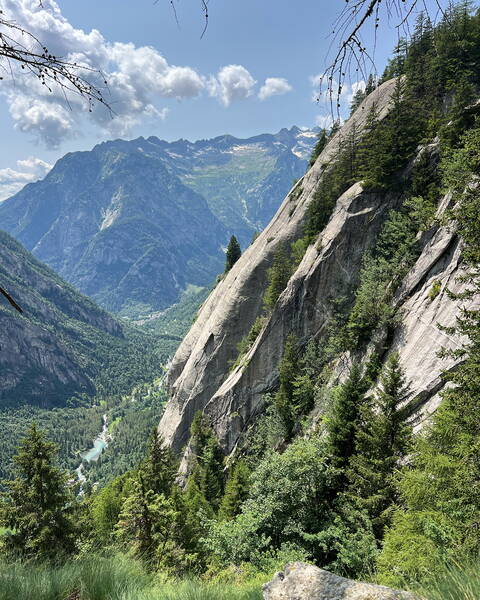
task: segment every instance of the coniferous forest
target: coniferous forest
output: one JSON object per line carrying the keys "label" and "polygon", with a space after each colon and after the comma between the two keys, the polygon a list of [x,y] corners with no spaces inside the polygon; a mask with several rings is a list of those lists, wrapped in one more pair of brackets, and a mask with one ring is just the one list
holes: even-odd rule
{"label": "coniferous forest", "polygon": [[[283,347],[275,386],[264,397],[265,409],[242,434],[234,452],[226,456],[207,411],[197,411],[191,421],[186,453],[174,451],[164,442],[156,427],[167,399],[161,368],[187,331],[207,292],[197,292],[178,305],[173,319],[141,325],[155,343],[155,355],[143,353],[141,336],[132,327],[129,350],[120,369],[112,366],[99,379],[97,396],[64,408],[13,407],[2,413],[2,455],[15,455],[12,461],[2,462],[0,600],[19,598],[73,600],[181,598],[262,598],[261,586],[290,561],[304,561],[345,577],[412,591],[420,598],[480,599],[480,311],[465,307],[446,335],[458,335],[463,342],[454,350],[444,350],[458,358],[457,368],[446,371],[440,405],[420,429],[412,416],[415,410],[407,401],[410,385],[397,352],[390,352],[391,335],[400,318],[395,301],[402,282],[419,257],[422,241],[435,226],[455,229],[462,242],[464,304],[480,292],[480,13],[467,1],[450,6],[435,25],[421,12],[410,37],[399,41],[381,78],[373,78],[352,98],[352,114],[384,81],[396,80],[386,117],[374,103],[367,115],[364,129],[342,137],[308,208],[301,237],[276,249],[254,324],[238,345],[230,367],[232,373],[248,363],[251,351],[275,310],[288,282],[329,221],[339,197],[360,181],[365,193],[380,196],[394,191],[400,199],[384,220],[374,245],[364,254],[357,280],[352,280],[345,296],[336,298],[323,342],[289,335]],[[84,483],[72,473],[79,463],[78,448],[86,448],[100,430],[105,413],[113,441],[97,461],[85,466],[88,478]],[[219,286],[243,254],[233,234],[226,250],[225,272],[216,279]],[[308,169],[312,167],[342,123],[320,130]],[[331,384],[333,366],[346,353],[353,357],[345,377]],[[441,288],[434,281],[428,296],[433,303]],[[440,214],[438,208],[447,193],[450,207]],[[117,388],[109,387],[109,377],[118,382]]]}

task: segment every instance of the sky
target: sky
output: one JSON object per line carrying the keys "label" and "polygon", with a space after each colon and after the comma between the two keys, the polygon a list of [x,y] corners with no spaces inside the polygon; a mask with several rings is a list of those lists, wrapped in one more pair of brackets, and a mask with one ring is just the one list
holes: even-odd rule
{"label": "sky", "polygon": [[[175,0],[178,25],[169,0],[43,0],[41,7],[38,0],[0,0],[0,6],[8,18],[31,31],[54,53],[102,70],[109,85],[104,94],[114,113],[96,105],[91,113],[79,97],[70,97],[67,106],[59,89],[50,93],[22,71],[5,72],[0,87],[0,200],[11,195],[27,183],[44,176],[55,162],[67,152],[90,149],[98,142],[119,137],[128,139],[153,135],[165,140],[210,138],[227,133],[243,138],[295,125],[307,128],[328,124],[332,114],[327,102],[317,101],[320,75],[332,59],[335,46],[332,42],[333,25],[345,0],[210,0],[208,28],[203,36],[204,20],[200,0]],[[372,28],[365,30],[365,41],[374,51],[375,67],[380,74],[398,38],[396,19],[383,20],[374,48]],[[348,105],[353,93],[364,81],[354,70],[348,74],[342,95],[342,112],[348,115]],[[424,0],[433,7],[436,0]]]}

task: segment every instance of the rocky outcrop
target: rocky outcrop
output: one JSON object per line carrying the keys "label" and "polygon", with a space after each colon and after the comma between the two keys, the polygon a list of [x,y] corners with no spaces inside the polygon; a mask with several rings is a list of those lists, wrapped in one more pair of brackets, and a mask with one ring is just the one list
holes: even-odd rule
{"label": "rocky outcrop", "polygon": [[272,580],[263,587],[264,600],[415,600],[417,597],[410,593],[391,589],[383,586],[349,580],[308,564],[297,562],[287,565],[284,572],[277,573]]}
{"label": "rocky outcrop", "polygon": [[[268,226],[242,256],[229,273],[217,286],[203,306],[194,324],[175,355],[168,376],[171,397],[161,421],[159,428],[165,440],[178,450],[187,442],[190,423],[196,411],[207,410],[226,450],[230,451],[236,443],[236,438],[259,408],[261,394],[274,384],[276,369],[284,337],[296,322],[311,333],[315,331],[301,306],[294,303],[282,316],[277,310],[244,362],[246,366],[229,375],[230,364],[237,356],[237,344],[249,330],[261,306],[267,271],[279,246],[293,242],[302,235],[305,213],[323,177],[338,149],[342,137],[348,136],[352,128],[361,131],[371,106],[375,104],[380,118],[387,116],[395,81],[390,81],[383,84],[364,101],[353,117],[329,143],[307,174],[293,188]],[[364,194],[359,186],[355,186],[341,200],[323,236],[323,249],[318,245],[309,249],[286,294],[295,289],[294,298],[301,299],[300,283],[303,277],[314,280],[318,291],[305,289],[303,305],[306,309],[310,300],[322,295],[332,277],[340,287],[346,279],[342,269],[348,269],[353,283],[363,250],[372,244],[389,206],[395,206],[397,199],[394,193],[386,202],[370,194]],[[321,317],[323,309],[312,302],[309,310]],[[319,261],[322,267],[315,273],[310,268]],[[337,291],[333,286],[329,295],[334,295]],[[348,236],[355,232],[350,242]]]}
{"label": "rocky outcrop", "polygon": [[[191,420],[199,409],[207,414],[226,453],[233,452],[247,429],[263,411],[265,394],[276,389],[278,382],[278,367],[288,335],[293,333],[301,344],[314,337],[321,342],[326,332],[335,299],[346,296],[352,302],[364,254],[373,247],[390,211],[402,203],[401,191],[392,189],[382,193],[367,193],[358,182],[339,198],[329,221],[314,245],[310,246],[252,347],[232,372],[230,366],[237,356],[237,344],[247,333],[260,310],[266,283],[266,274],[279,244],[288,244],[301,236],[305,213],[343,136],[347,138],[352,127],[361,130],[370,106],[375,103],[381,118],[388,113],[394,81],[384,84],[371,94],[325,149],[313,167],[291,191],[269,225],[212,293],[199,312],[198,318],[176,353],[168,375],[171,397],[159,426],[163,438],[178,451],[187,443]],[[453,326],[462,308],[480,307],[480,297],[460,300],[447,292],[462,293],[465,285],[462,281],[461,243],[453,227],[437,225],[418,238],[419,257],[402,282],[394,297],[397,319],[386,344],[385,332],[378,332],[366,348],[341,355],[332,366],[331,386],[343,380],[354,361],[366,363],[374,350],[386,359],[385,352],[397,352],[411,390],[407,401],[412,421],[416,428],[420,427],[438,405],[445,382],[441,374],[456,367],[459,357],[438,355],[441,350],[456,350],[464,340],[444,330]],[[442,223],[442,217],[452,202],[448,193],[438,207],[437,222]],[[433,144],[421,150],[436,160],[436,148]]]}

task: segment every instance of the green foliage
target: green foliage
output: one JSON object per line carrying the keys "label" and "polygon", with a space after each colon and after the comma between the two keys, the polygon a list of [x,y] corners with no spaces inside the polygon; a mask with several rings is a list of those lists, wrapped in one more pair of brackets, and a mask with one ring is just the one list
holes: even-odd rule
{"label": "green foliage", "polygon": [[329,138],[325,129],[324,128],[317,134],[317,138],[318,138],[309,160],[309,166],[312,166],[327,144]]}
{"label": "green foliage", "polygon": [[395,474],[411,447],[411,428],[405,423],[406,417],[402,404],[409,394],[399,362],[398,354],[390,354],[380,379],[380,388],[372,404],[366,405],[363,411],[363,422],[357,434],[355,455],[351,457],[348,475],[350,484],[348,494],[358,506],[366,510],[372,521],[376,537],[381,540],[385,527],[389,524],[391,517],[391,508],[397,497]]}
{"label": "green foliage", "polygon": [[355,301],[348,320],[347,327],[350,339],[350,344],[354,346],[368,339],[374,329],[387,326],[392,318],[391,298],[402,279],[418,255],[416,239],[417,224],[415,219],[407,210],[401,211],[391,211],[389,217],[380,234],[374,252],[366,255],[360,275],[360,282],[355,295]]}
{"label": "green foliage", "polygon": [[292,273],[292,266],[290,257],[284,244],[281,244],[275,253],[272,266],[268,271],[267,277],[268,283],[264,296],[264,308],[268,311],[272,311],[280,295],[286,287]]}
{"label": "green foliage", "polygon": [[218,515],[220,520],[230,520],[237,515],[243,502],[247,499],[249,489],[250,471],[244,460],[240,459],[235,462],[225,486],[225,492],[221,501]]}
{"label": "green foliage", "polygon": [[238,343],[237,348],[238,353],[237,357],[233,363],[232,361],[231,369],[232,371],[236,369],[242,362],[243,357],[247,354],[254,344],[264,325],[266,321],[266,316],[260,314],[256,319],[247,335]]}
{"label": "green foliage", "polygon": [[159,434],[157,428],[154,428],[151,435],[147,456],[140,468],[141,475],[147,483],[149,488],[156,494],[162,494],[167,497],[171,494],[172,487],[174,483],[178,468],[177,461],[171,449],[165,446],[163,440]]}
{"label": "green foliage", "polygon": [[426,585],[419,587],[418,592],[428,600],[474,600],[480,597],[480,580],[478,560],[465,563],[457,561],[444,565],[442,573],[430,579]]}
{"label": "green foliage", "polygon": [[225,268],[224,272],[227,273],[233,266],[238,260],[241,256],[242,252],[239,244],[235,236],[232,235],[229,242],[226,252],[226,259]]}
{"label": "green foliage", "polygon": [[331,484],[328,458],[321,440],[314,437],[308,440],[296,439],[283,453],[268,452],[252,473],[249,496],[238,515],[232,521],[212,523],[206,542],[207,547],[223,565],[240,564],[246,561],[258,566],[264,561],[266,552],[286,552],[288,548],[298,555],[312,559],[317,563],[341,573],[352,574],[355,569],[371,564],[376,550],[376,545],[367,516],[348,505],[332,506],[328,500]]}
{"label": "green foliage", "polygon": [[430,301],[433,301],[440,294],[442,286],[440,281],[439,280],[435,280],[432,284],[428,294]]}
{"label": "green foliage", "polygon": [[75,548],[74,503],[71,491],[67,486],[67,474],[54,465],[56,446],[46,439],[45,435],[34,423],[27,432],[18,449],[18,453],[14,458],[16,479],[4,482],[7,491],[2,496],[0,511],[1,522],[9,530],[3,540],[6,551],[11,554],[27,558],[43,559],[56,558],[73,553]]}
{"label": "green foliage", "polygon": [[190,479],[196,486],[209,506],[216,512],[217,511],[224,491],[223,468],[224,456],[217,439],[205,415],[201,412],[197,412],[192,422],[191,429],[191,438],[190,442],[191,452],[190,466],[191,474]]}
{"label": "green foliage", "polygon": [[356,438],[360,424],[364,402],[364,398],[367,388],[358,365],[354,365],[351,370],[346,381],[335,389],[332,395],[333,404],[330,416],[327,424],[329,452],[333,466],[344,472],[348,465],[355,451]]}
{"label": "green foliage", "polygon": [[[97,555],[70,562],[60,566],[0,563],[0,600],[63,600],[73,598],[80,600],[222,600],[226,598],[233,600],[261,600],[261,582],[255,583],[244,582],[236,585],[228,583],[210,583],[195,579],[167,582],[146,573],[143,567],[139,562],[121,554],[108,557]],[[264,575],[263,582],[268,577]]]}
{"label": "green foliage", "polygon": [[274,400],[274,405],[284,425],[287,437],[287,439],[291,436],[295,424],[296,410],[296,405],[294,401],[294,394],[296,390],[294,383],[296,375],[298,371],[298,348],[296,338],[291,334],[287,339],[284,346],[283,355],[279,367],[279,389],[275,395]]}
{"label": "green foliage", "polygon": [[91,530],[88,532],[100,541],[103,545],[108,545],[111,537],[115,530],[115,527],[119,519],[123,504],[126,498],[132,492],[133,479],[131,474],[127,473],[114,479],[105,486],[96,492],[89,500],[89,516],[91,520]]}

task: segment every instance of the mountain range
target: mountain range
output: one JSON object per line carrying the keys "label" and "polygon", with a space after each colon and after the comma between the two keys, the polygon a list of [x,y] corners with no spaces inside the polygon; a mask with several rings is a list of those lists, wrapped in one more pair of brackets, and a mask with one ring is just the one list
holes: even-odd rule
{"label": "mountain range", "polygon": [[28,185],[15,195],[0,204],[0,227],[15,237],[39,259],[51,267],[62,277],[110,311],[132,316],[164,309],[176,302],[185,290],[209,285],[223,269],[225,247],[231,234],[235,234],[244,247],[249,244],[253,234],[268,223],[294,180],[303,174],[316,137],[314,132],[293,127],[274,134],[265,134],[243,140],[227,135],[210,140],[165,142],[155,137],[111,141],[99,144],[90,151],[70,153],[59,160],[43,180]]}
{"label": "mountain range", "polygon": [[22,315],[4,299],[0,298],[0,406],[4,408],[28,404],[47,408],[77,403],[98,393],[106,394],[127,392],[136,382],[152,379],[163,359],[155,354],[155,341],[153,337],[118,321],[63,280],[48,267],[36,259],[15,240],[0,230],[0,281],[23,310]]}

